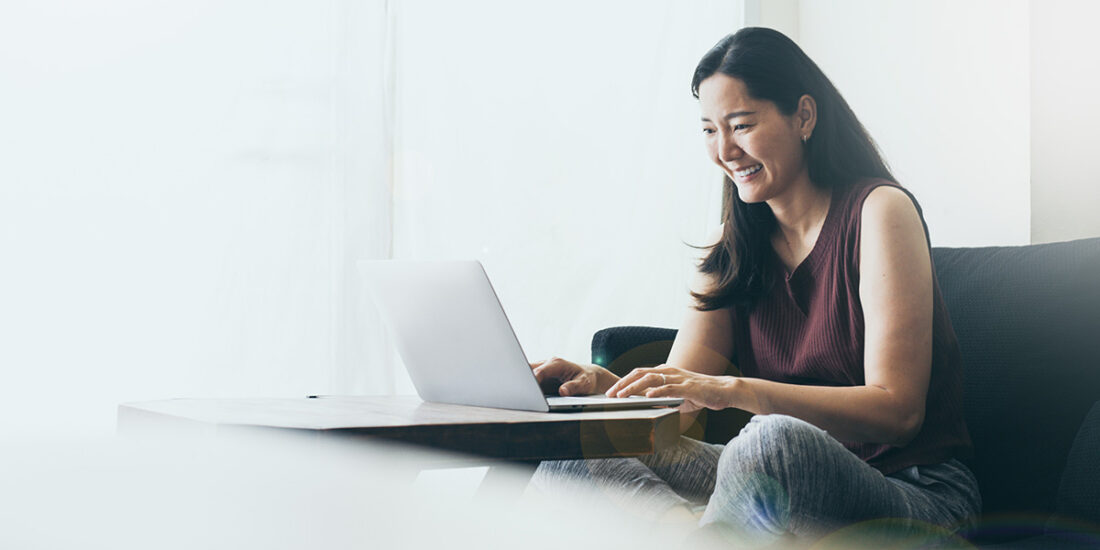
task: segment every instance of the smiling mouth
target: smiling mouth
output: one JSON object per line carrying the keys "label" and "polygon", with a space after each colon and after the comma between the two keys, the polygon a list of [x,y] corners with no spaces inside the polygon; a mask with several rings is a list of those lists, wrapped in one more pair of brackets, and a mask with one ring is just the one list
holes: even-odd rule
{"label": "smiling mouth", "polygon": [[734,174],[736,177],[743,178],[750,176],[763,169],[762,164],[758,164],[751,167],[741,170],[735,171]]}

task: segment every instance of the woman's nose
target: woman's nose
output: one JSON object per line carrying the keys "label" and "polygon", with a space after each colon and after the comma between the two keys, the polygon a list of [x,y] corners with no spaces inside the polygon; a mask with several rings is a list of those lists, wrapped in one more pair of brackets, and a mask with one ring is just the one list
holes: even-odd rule
{"label": "woman's nose", "polygon": [[742,156],[744,152],[730,135],[720,132],[718,137],[719,145],[718,153],[720,161],[727,163],[737,160]]}

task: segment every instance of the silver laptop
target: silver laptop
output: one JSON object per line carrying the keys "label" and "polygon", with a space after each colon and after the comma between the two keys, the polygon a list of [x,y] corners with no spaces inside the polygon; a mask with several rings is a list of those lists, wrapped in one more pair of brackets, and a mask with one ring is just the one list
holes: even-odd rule
{"label": "silver laptop", "polygon": [[379,260],[358,262],[359,269],[383,318],[393,333],[398,351],[421,398],[426,401],[508,409],[548,412],[675,406],[683,402],[681,398],[647,398],[639,396],[610,398],[603,395],[568,397],[544,395],[483,267],[478,261],[427,261]]}

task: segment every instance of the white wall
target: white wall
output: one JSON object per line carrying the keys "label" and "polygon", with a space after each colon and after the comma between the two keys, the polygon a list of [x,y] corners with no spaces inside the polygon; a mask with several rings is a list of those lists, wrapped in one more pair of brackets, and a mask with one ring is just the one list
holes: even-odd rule
{"label": "white wall", "polygon": [[797,42],[800,29],[800,0],[745,0],[745,12],[746,26],[764,26],[778,30]]}
{"label": "white wall", "polygon": [[1100,111],[1096,106],[1100,93],[1100,37],[1095,28],[1100,16],[1100,3],[1077,0],[1045,0],[1031,2],[1032,81],[1031,79],[1032,167],[1031,175],[1032,227],[1031,235],[1033,242],[1047,242],[1100,236],[1100,180],[1096,168],[1097,149],[1100,145]]}
{"label": "white wall", "polygon": [[885,2],[870,0],[800,1],[798,42],[832,80],[880,146],[900,182],[915,193],[924,210],[934,246],[969,246],[1029,243],[1031,237],[1029,27],[1029,4],[1023,0],[932,0],[917,2]]}
{"label": "white wall", "polygon": [[610,2],[412,1],[401,6],[398,52],[398,122],[395,256],[399,258],[477,258],[483,262],[531,360],[555,354],[587,362],[592,333],[603,327],[622,324],[677,326],[688,301],[687,278],[697,254],[681,241],[698,244],[719,219],[721,174],[706,158],[690,81],[695,65],[708,48],[741,25],[739,2],[619,1]]}

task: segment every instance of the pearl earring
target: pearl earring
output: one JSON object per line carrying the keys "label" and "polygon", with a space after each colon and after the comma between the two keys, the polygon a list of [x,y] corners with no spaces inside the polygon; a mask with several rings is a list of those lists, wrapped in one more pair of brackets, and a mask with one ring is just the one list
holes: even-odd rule
{"label": "pearl earring", "polygon": [[805,144],[806,144],[809,138],[809,136],[807,135],[803,135],[801,139],[804,145]]}

